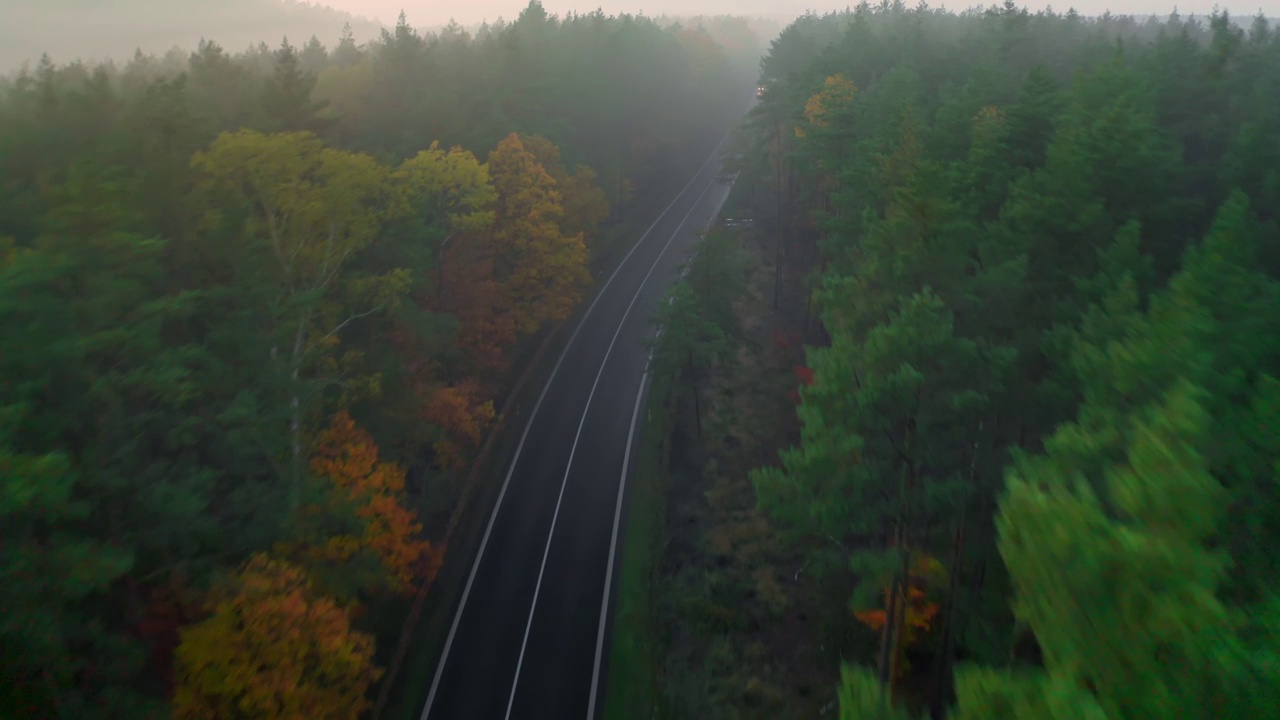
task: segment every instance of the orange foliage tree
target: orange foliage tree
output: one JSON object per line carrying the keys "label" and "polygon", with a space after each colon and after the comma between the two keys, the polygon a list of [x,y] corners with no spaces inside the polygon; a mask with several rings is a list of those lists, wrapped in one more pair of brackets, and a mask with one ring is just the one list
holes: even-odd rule
{"label": "orange foliage tree", "polygon": [[425,408],[428,421],[443,428],[444,436],[433,445],[440,465],[449,469],[457,469],[465,466],[481,443],[485,433],[496,416],[493,401],[484,398],[475,380],[465,380],[457,385],[437,388]]}
{"label": "orange foliage tree", "polygon": [[177,685],[173,703],[174,716],[182,720],[224,720],[230,718],[334,720],[355,720],[367,707],[366,692],[381,673],[373,664],[374,642],[372,637],[352,629],[350,612],[329,598],[316,594],[302,569],[260,554],[253,557],[238,575],[235,591],[218,603],[212,616],[183,630],[176,654]]}
{"label": "orange foliage tree", "polygon": [[357,426],[347,413],[341,412],[333,417],[328,427],[320,433],[311,461],[311,471],[316,477],[328,480],[342,496],[356,507],[356,513],[364,525],[361,536],[342,534],[331,536],[323,545],[307,547],[305,554],[310,560],[339,563],[347,561],[365,548],[377,555],[396,589],[410,591],[415,581],[430,579],[438,569],[440,559],[438,550],[418,536],[423,526],[416,521],[416,514],[403,506],[404,470],[394,463],[379,462],[377,446],[371,436]]}
{"label": "orange foliage tree", "polygon": [[900,619],[902,631],[896,634],[897,646],[893,651],[892,663],[894,679],[898,679],[907,673],[910,667],[905,656],[906,649],[918,642],[927,634],[940,609],[939,605],[928,598],[927,587],[931,580],[936,581],[944,572],[941,564],[933,557],[921,554],[916,560],[905,583],[895,582],[883,591],[884,607],[853,612],[855,617],[873,630],[882,631],[890,613],[884,608],[897,607],[904,609]]}

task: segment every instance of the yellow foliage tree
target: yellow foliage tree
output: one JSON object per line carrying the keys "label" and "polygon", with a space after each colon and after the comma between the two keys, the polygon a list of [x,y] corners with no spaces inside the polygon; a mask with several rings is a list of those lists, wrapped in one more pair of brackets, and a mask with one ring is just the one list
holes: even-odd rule
{"label": "yellow foliage tree", "polygon": [[218,603],[211,617],[184,629],[176,653],[176,686],[173,704],[174,715],[181,720],[277,719],[354,720],[367,708],[366,691],[381,673],[373,664],[374,638],[351,628],[350,611],[315,592],[302,569],[258,554],[240,571],[234,591]]}
{"label": "yellow foliage tree", "polygon": [[603,190],[599,187],[597,174],[589,166],[578,164],[571,173],[563,162],[559,148],[549,140],[541,136],[519,135],[520,141],[555,181],[562,198],[563,214],[560,224],[562,232],[567,236],[582,234],[585,242],[589,245],[598,228],[610,215],[609,202]]}
{"label": "yellow foliage tree", "polygon": [[494,215],[492,205],[496,198],[487,167],[470,152],[459,147],[453,147],[446,151],[436,141],[426,150],[403,162],[392,175],[402,199],[419,214],[427,224],[443,234],[460,230],[479,231],[487,228],[493,223]]}
{"label": "yellow foliage tree", "polygon": [[[408,288],[408,273],[399,269],[379,278],[364,278],[344,284],[342,270],[354,254],[375,240],[384,220],[381,209],[387,194],[386,169],[369,156],[330,149],[311,133],[262,134],[251,130],[221,134],[207,151],[197,154],[191,163],[201,174],[201,190],[209,195],[213,207],[247,206],[252,209],[243,227],[243,239],[249,250],[264,249],[280,296],[270,309],[272,356],[279,362],[278,372],[290,382],[290,507],[298,508],[304,471],[303,420],[306,413],[304,385],[322,365],[318,352],[335,346],[340,332],[354,321],[395,304]],[[259,253],[247,251],[244,256],[257,259]]]}
{"label": "yellow foliage tree", "polygon": [[496,247],[495,271],[518,332],[529,335],[547,321],[563,320],[569,316],[590,280],[583,235],[565,236],[559,226],[564,214],[561,194],[554,179],[514,133],[503,139],[489,157],[488,165],[498,197],[493,237]]}
{"label": "yellow foliage tree", "polygon": [[[839,73],[825,78],[822,90],[811,96],[806,102],[804,109],[804,116],[811,129],[824,129],[830,127],[834,119],[840,114],[848,111],[856,94],[856,86],[852,81]],[[809,131],[803,128],[796,128],[797,137],[806,137]]]}

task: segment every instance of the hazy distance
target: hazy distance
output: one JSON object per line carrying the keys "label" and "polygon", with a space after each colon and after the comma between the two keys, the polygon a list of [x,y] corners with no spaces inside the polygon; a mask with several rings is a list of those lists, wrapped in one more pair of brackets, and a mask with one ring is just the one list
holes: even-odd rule
{"label": "hazy distance", "polygon": [[[782,16],[793,18],[809,10],[821,12],[844,9],[857,3],[828,0],[544,0],[544,6],[551,13],[590,12],[598,7],[610,14],[624,12],[657,15],[720,14]],[[329,5],[391,23],[403,8],[413,25],[434,25],[446,23],[452,17],[464,25],[499,18],[513,19],[526,4],[528,0],[470,0],[455,2],[436,0],[331,0]],[[1018,3],[1033,9],[1042,9],[1049,5],[1062,12],[1072,7],[1084,15],[1096,15],[1109,10],[1114,14],[1167,15],[1176,7],[1184,15],[1207,15],[1218,5],[1235,14],[1252,15],[1261,10],[1269,16],[1280,15],[1280,0],[1078,0],[1054,3],[1034,2]],[[953,2],[929,2],[931,6],[959,10],[969,7],[999,3]]]}
{"label": "hazy distance", "polygon": [[[194,48],[201,39],[212,39],[234,53],[262,41],[275,48],[286,35],[294,45],[302,45],[313,35],[332,48],[344,24],[349,21],[358,42],[376,37],[383,27],[394,23],[402,8],[414,28],[442,27],[452,19],[466,26],[499,19],[514,20],[529,0],[328,0],[324,2],[300,2],[296,0],[0,0],[0,75],[48,53],[54,62],[126,60],[139,48],[145,53],[161,55],[175,47],[185,52]],[[852,7],[856,0],[543,0],[549,13],[590,12],[598,7],[609,14],[630,13],[648,15],[734,14],[769,17],[784,24],[809,10],[824,12]],[[1052,4],[1061,12],[1073,7],[1080,13],[1093,16],[1109,9],[1115,14],[1167,15],[1176,7],[1184,15],[1206,15],[1218,4],[1239,17],[1263,12],[1272,17],[1280,16],[1279,0],[1076,0]],[[930,3],[935,6],[958,9],[983,5],[962,0]],[[1035,10],[1044,9],[1046,2],[1019,3]]]}

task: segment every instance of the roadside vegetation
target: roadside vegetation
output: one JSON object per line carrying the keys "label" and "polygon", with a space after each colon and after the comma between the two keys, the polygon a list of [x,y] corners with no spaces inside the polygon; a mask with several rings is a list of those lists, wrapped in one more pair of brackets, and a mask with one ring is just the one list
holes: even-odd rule
{"label": "roadside vegetation", "polygon": [[826,624],[820,594],[793,592],[791,585],[804,560],[796,549],[787,547],[756,505],[748,472],[771,456],[775,447],[798,428],[794,416],[796,369],[803,357],[802,337],[793,329],[803,325],[803,316],[773,312],[773,250],[767,231],[751,215],[762,200],[759,172],[742,172],[716,226],[703,238],[654,323],[663,330],[655,341],[642,456],[631,492],[611,655],[607,718],[653,716],[670,718],[813,716],[826,704],[819,691],[836,680],[834,659],[800,627]]}
{"label": "roadside vegetation", "polygon": [[[690,362],[665,398],[678,409],[663,439],[670,447],[662,558],[653,587],[658,718],[814,717],[838,712],[840,718],[1264,718],[1279,715],[1277,564],[1280,382],[1280,34],[1266,19],[1082,17],[1006,6],[958,14],[888,2],[795,21],[774,43],[761,69],[765,94],[744,131],[742,171],[728,215],[754,220],[734,241],[750,261],[730,324],[701,329],[681,348]],[[699,291],[694,269],[668,312]],[[717,355],[722,330],[740,349],[730,362]]]}
{"label": "roadside vegetation", "polygon": [[333,48],[313,42],[230,54],[214,43],[118,66],[42,63],[0,84],[0,601],[0,715],[43,718],[154,717],[355,718],[386,706],[388,666],[399,662],[403,620],[434,579],[447,549],[441,542],[478,454],[527,352],[590,291],[597,247],[652,201],[741,101],[755,39],[745,22],[725,17],[687,28],[629,16],[551,16],[534,1],[516,21],[470,35],[456,28],[422,37],[403,22],[374,42],[358,45],[349,33]]}

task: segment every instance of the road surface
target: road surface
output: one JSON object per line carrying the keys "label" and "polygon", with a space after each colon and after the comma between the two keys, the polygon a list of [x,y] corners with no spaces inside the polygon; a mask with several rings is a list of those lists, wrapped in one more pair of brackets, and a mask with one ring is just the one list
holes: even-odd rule
{"label": "road surface", "polygon": [[589,720],[602,702],[606,619],[610,598],[605,597],[616,554],[622,488],[629,468],[643,395],[647,353],[643,341],[653,336],[652,317],[667,288],[677,276],[700,231],[712,222],[729,194],[729,185],[720,179],[722,143],[603,284],[564,349],[526,425],[463,592],[420,719],[426,720]]}

